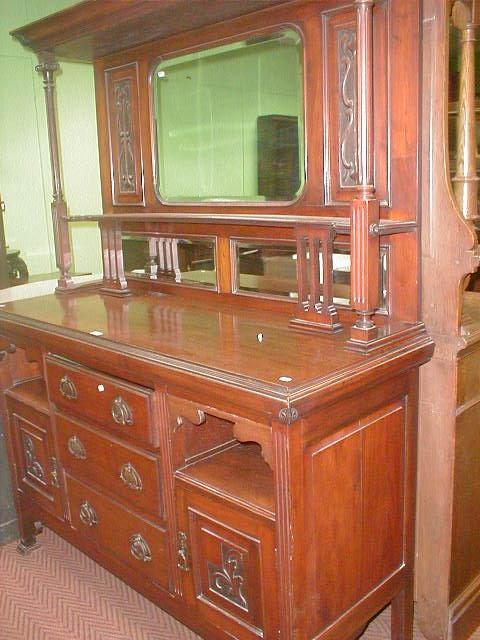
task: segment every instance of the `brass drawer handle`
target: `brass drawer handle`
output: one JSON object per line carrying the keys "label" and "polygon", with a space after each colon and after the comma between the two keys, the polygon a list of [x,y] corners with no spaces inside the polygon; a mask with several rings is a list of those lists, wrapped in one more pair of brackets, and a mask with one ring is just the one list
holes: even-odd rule
{"label": "brass drawer handle", "polygon": [[56,488],[60,488],[59,476],[58,467],[58,463],[56,457],[54,457],[54,456],[50,458],[51,468],[50,474],[51,478],[51,485]]}
{"label": "brass drawer handle", "polygon": [[59,385],[59,391],[63,397],[69,400],[75,400],[78,396],[77,390],[75,384],[69,376],[65,374],[61,379]]}
{"label": "brass drawer handle", "polygon": [[86,501],[81,504],[79,513],[80,519],[85,525],[91,527],[98,524],[98,518],[95,510],[93,506],[87,501]]}
{"label": "brass drawer handle", "polygon": [[178,533],[177,562],[177,566],[181,571],[187,572],[190,570],[189,559],[189,554],[187,536],[184,532],[180,531]]}
{"label": "brass drawer handle", "polygon": [[129,540],[130,547],[130,551],[134,558],[140,561],[145,562],[152,562],[152,556],[150,548],[148,544],[141,534],[137,533],[131,536]]}
{"label": "brass drawer handle", "polygon": [[138,491],[142,491],[143,485],[141,477],[133,465],[129,462],[121,466],[120,478],[126,486],[133,490]]}
{"label": "brass drawer handle", "polygon": [[112,402],[111,410],[111,414],[114,421],[118,424],[125,426],[125,425],[132,426],[134,423],[132,410],[128,404],[121,396],[116,396]]}
{"label": "brass drawer handle", "polygon": [[76,458],[84,461],[87,457],[86,449],[81,440],[76,436],[72,436],[68,439],[67,446],[68,450],[70,454]]}

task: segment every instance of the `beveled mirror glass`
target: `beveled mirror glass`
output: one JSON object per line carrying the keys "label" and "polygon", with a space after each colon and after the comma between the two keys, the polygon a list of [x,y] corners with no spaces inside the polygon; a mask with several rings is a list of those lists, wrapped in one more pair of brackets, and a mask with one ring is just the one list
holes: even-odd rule
{"label": "beveled mirror glass", "polygon": [[215,238],[192,237],[188,238],[156,236],[124,235],[122,239],[122,246],[124,254],[125,269],[128,276],[133,277],[167,281],[193,286],[201,286],[209,288],[216,288],[217,283],[216,270],[216,245]]}
{"label": "beveled mirror glass", "polygon": [[[233,239],[232,244],[232,249],[234,273],[234,293],[240,293],[265,297],[298,299],[297,276],[297,247],[295,242],[289,241],[261,241]],[[351,262],[350,249],[347,245],[335,244],[332,258],[333,264],[333,300],[336,305],[343,306],[350,306],[351,284]],[[379,311],[386,311],[388,293],[387,289],[388,275],[388,251],[386,247],[381,247],[380,264],[380,300]],[[320,284],[323,284],[323,264],[320,253],[319,268]]]}
{"label": "beveled mirror glass", "polygon": [[294,29],[283,29],[277,32],[253,36],[244,40],[161,61],[153,72],[153,97],[156,145],[155,157],[157,194],[163,202],[237,202],[294,201],[302,191],[305,183],[303,77],[303,48],[300,35]]}

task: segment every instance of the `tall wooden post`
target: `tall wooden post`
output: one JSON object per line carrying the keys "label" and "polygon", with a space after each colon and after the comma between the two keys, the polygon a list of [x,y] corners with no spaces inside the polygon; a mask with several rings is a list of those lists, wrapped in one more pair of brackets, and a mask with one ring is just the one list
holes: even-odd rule
{"label": "tall wooden post", "polygon": [[36,71],[42,73],[45,93],[49,145],[52,176],[53,198],[51,206],[53,225],[56,261],[56,265],[60,272],[56,293],[65,293],[72,288],[73,282],[69,272],[72,265],[72,255],[68,228],[68,224],[64,219],[67,214],[67,207],[63,193],[58,139],[55,94],[55,74],[60,68],[52,53],[42,51],[39,55],[39,63],[36,67]]}
{"label": "tall wooden post", "polygon": [[373,12],[374,0],[355,0],[357,40],[357,137],[359,178],[355,196],[351,206],[351,305],[359,317],[351,328],[350,345],[355,346],[366,346],[377,337],[377,328],[372,318],[379,303],[379,272],[380,246],[378,234],[379,208],[374,182],[374,128],[373,69]]}
{"label": "tall wooden post", "polygon": [[455,27],[461,31],[460,73],[458,106],[456,155],[456,173],[453,179],[454,194],[460,210],[464,217],[468,219],[478,218],[478,187],[479,179],[477,175],[476,159],[477,149],[475,114],[475,50],[477,19],[475,7],[476,3],[463,0],[458,0],[453,4],[452,15],[452,20]]}

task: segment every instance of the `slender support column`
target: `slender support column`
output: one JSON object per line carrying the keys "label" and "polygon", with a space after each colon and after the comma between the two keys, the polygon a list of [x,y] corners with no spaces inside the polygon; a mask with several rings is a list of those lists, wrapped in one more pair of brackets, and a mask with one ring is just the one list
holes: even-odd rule
{"label": "slender support column", "polygon": [[468,219],[478,218],[478,187],[479,181],[476,164],[477,146],[475,116],[475,54],[476,28],[474,12],[474,3],[457,0],[454,4],[452,12],[453,25],[461,31],[460,75],[458,105],[456,155],[456,173],[453,179],[454,194],[460,210],[464,217]]}
{"label": "slender support column", "polygon": [[56,265],[60,272],[60,276],[58,280],[57,293],[64,293],[72,287],[73,282],[69,272],[72,265],[72,255],[69,236],[68,223],[63,219],[67,214],[67,207],[63,193],[57,125],[55,94],[55,73],[60,69],[52,53],[44,52],[39,54],[39,63],[36,67],[36,71],[42,74],[44,84],[51,168],[52,174],[53,200],[51,206],[53,225],[56,261]]}
{"label": "slender support column", "polygon": [[357,83],[358,113],[357,132],[359,183],[356,189],[357,193],[351,205],[351,303],[358,316],[357,320],[351,329],[351,342],[367,344],[377,337],[377,328],[372,318],[379,303],[379,270],[380,248],[379,237],[377,233],[379,217],[379,207],[374,182],[374,110],[373,87],[373,12],[374,0],[355,0],[357,39]]}

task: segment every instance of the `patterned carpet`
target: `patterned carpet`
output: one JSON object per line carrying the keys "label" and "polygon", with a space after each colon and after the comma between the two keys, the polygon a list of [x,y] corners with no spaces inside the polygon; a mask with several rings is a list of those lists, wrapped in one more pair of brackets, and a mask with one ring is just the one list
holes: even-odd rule
{"label": "patterned carpet", "polygon": [[[26,559],[15,552],[15,543],[0,548],[0,640],[199,640],[198,636],[159,609],[53,533],[47,530],[40,538],[42,547]],[[361,640],[385,640],[389,639],[389,609],[374,620]],[[415,640],[423,640],[423,636],[415,628]],[[471,639],[480,640],[480,629]]]}

